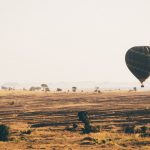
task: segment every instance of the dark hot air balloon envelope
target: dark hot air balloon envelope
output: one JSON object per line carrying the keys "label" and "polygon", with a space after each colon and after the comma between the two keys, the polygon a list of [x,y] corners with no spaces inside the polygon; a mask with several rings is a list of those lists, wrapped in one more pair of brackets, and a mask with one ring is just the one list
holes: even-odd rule
{"label": "dark hot air balloon envelope", "polygon": [[135,46],[137,47],[133,47],[127,51],[125,58],[125,59],[127,66],[132,73],[141,83],[141,87],[144,87],[143,83],[150,75],[150,46]]}

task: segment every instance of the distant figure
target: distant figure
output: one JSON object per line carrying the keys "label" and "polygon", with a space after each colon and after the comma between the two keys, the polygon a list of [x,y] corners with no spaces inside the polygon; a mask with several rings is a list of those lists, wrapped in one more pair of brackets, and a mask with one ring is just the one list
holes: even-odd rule
{"label": "distant figure", "polygon": [[77,88],[78,87],[72,87],[72,92],[76,92]]}

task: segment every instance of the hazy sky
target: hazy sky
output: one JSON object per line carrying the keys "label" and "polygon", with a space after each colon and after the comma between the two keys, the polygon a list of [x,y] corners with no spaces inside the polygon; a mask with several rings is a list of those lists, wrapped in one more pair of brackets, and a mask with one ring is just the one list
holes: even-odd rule
{"label": "hazy sky", "polygon": [[133,81],[137,81],[127,68],[125,62],[125,53],[130,47],[138,45],[150,45],[150,0],[0,0],[0,82],[33,82],[82,81],[116,81],[120,82]]}

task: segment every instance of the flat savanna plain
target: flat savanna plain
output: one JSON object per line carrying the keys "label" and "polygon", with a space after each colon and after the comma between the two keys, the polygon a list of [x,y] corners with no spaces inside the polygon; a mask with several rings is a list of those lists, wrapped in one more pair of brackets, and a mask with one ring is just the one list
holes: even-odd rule
{"label": "flat savanna plain", "polygon": [[[124,128],[126,125],[133,124],[137,126],[146,125],[148,126],[150,122],[150,92],[125,92],[121,91],[115,92],[91,93],[52,93],[21,91],[0,91],[0,123],[8,125],[10,128],[10,141],[6,142],[0,142],[0,150],[21,150],[25,149],[68,150],[85,150],[108,149],[112,150],[131,149],[150,149],[150,137],[142,137],[137,134],[124,134]],[[83,127],[82,123],[78,121],[77,114],[80,111],[87,111],[91,120],[91,125],[98,125],[102,127],[102,131],[98,133],[82,134],[81,128]],[[79,130],[75,131],[67,131],[65,128],[72,125],[74,123],[79,124]],[[31,134],[23,134],[23,132],[28,130],[32,131]],[[96,140],[94,142],[91,138]]]}

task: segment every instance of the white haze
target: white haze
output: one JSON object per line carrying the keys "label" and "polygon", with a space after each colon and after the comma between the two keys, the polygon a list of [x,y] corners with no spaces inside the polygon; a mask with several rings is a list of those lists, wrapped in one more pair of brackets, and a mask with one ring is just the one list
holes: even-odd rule
{"label": "white haze", "polygon": [[66,0],[0,0],[0,80],[1,83],[8,82],[17,82],[21,83],[36,82],[58,82],[62,81],[66,82],[87,81],[106,82],[104,81],[115,82],[138,82],[136,78],[130,73],[126,66],[124,58],[127,50],[131,47],[137,45],[150,45],[150,0]]}

